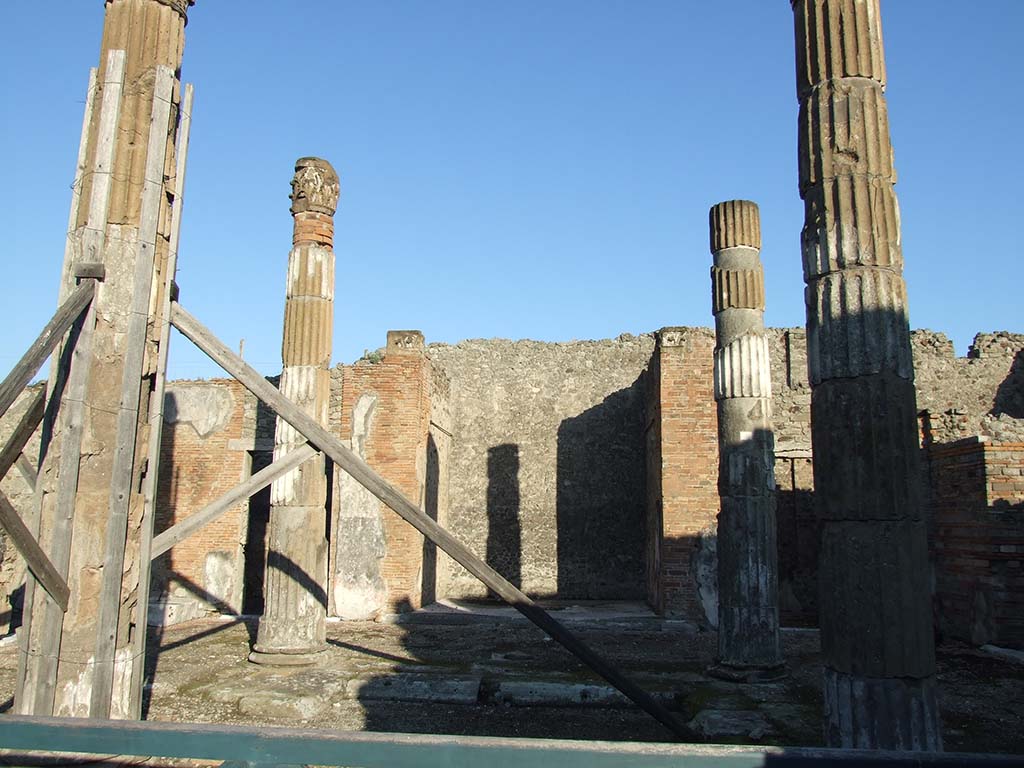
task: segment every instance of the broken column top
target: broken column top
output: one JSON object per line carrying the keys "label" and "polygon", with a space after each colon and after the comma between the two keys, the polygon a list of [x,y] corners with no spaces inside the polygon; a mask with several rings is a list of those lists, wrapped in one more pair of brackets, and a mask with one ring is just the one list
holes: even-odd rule
{"label": "broken column top", "polygon": [[340,192],[340,185],[338,176],[331,164],[326,160],[315,157],[303,157],[296,161],[295,174],[292,181],[291,210],[293,215],[310,212],[333,216],[336,210]]}
{"label": "broken column top", "polygon": [[881,24],[877,0],[833,0],[824,3],[807,0],[790,0],[795,12],[797,63],[797,92],[800,99],[804,99],[815,85],[836,79],[854,77],[874,80],[884,87],[886,76]]}
{"label": "broken column top", "polygon": [[[188,8],[194,4],[195,0],[155,0],[159,3],[170,7],[176,11],[187,21],[187,14]],[[105,0],[104,5],[106,6],[112,4],[116,0]]]}
{"label": "broken column top", "polygon": [[761,246],[761,237],[759,209],[756,203],[746,200],[732,200],[719,203],[711,207],[709,213],[710,247],[713,253],[729,248],[744,246],[760,250]]}

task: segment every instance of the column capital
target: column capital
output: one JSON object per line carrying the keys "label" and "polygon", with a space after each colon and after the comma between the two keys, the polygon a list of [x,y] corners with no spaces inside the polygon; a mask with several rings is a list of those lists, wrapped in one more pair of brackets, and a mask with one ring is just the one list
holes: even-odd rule
{"label": "column capital", "polygon": [[303,157],[296,161],[295,174],[292,181],[291,210],[293,215],[309,212],[321,213],[332,217],[336,210],[340,193],[340,183],[337,173],[329,162],[323,159],[314,157]]}

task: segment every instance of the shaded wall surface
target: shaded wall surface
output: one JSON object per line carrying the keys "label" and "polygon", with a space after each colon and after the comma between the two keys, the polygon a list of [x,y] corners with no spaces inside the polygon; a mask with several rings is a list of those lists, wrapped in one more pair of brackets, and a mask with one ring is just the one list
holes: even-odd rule
{"label": "shaded wall surface", "polygon": [[996,443],[970,438],[958,442],[932,446],[927,454],[932,483],[934,524],[932,538],[936,576],[935,601],[941,633],[978,645],[990,644],[1024,649],[1024,442]]}

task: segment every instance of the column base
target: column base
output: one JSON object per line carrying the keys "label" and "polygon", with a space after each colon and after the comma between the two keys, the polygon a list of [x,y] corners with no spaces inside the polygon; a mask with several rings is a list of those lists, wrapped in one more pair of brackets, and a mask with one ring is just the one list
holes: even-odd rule
{"label": "column base", "polygon": [[309,649],[296,652],[276,650],[262,650],[255,648],[249,653],[248,660],[253,663],[269,666],[310,666],[316,664],[323,656],[323,652],[326,648]]}
{"label": "column base", "polygon": [[824,670],[824,720],[826,745],[830,747],[908,751],[942,751],[941,724],[937,700],[937,684],[934,676],[923,678],[871,678],[839,672],[826,666]]}
{"label": "column base", "polygon": [[719,661],[707,669],[707,675],[715,678],[732,682],[745,683],[767,683],[781,680],[788,676],[788,670],[785,663],[768,666],[754,666],[734,665],[726,662]]}

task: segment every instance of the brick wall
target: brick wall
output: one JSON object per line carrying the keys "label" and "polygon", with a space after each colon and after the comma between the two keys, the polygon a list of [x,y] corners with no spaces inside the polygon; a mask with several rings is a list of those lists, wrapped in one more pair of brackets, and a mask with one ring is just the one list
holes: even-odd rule
{"label": "brick wall", "polygon": [[[361,449],[368,464],[394,485],[411,501],[422,508],[426,502],[428,443],[430,424],[430,393],[429,368],[425,355],[422,335],[417,332],[389,332],[384,356],[378,363],[363,362],[342,368],[339,434],[345,439],[361,433]],[[420,607],[422,603],[424,539],[420,533],[396,514],[374,500],[383,538],[374,552],[353,552],[382,584],[384,589],[373,591],[383,599],[376,611],[400,611]],[[356,406],[363,397],[373,398],[372,424],[364,434],[353,420]],[[341,515],[332,536],[349,537],[352,531],[345,531],[346,518]],[[333,566],[335,602],[339,602],[338,569]],[[360,574],[350,574],[350,584],[358,584]],[[343,492],[336,503],[343,505],[349,497]]]}
{"label": "brick wall", "polygon": [[658,332],[648,392],[648,410],[660,427],[649,433],[648,471],[655,474],[654,482],[660,484],[660,505],[656,494],[648,495],[648,586],[650,602],[659,613],[708,625],[717,623],[717,576],[714,544],[719,501],[717,485],[717,412],[713,397],[712,360],[714,333],[704,328],[666,328]]}
{"label": "brick wall", "polygon": [[[161,441],[161,459],[155,527],[157,534],[194,513],[234,487],[249,474],[249,455],[244,448],[250,443],[255,399],[235,380],[175,381],[168,385],[165,400],[165,420]],[[243,501],[154,561],[150,623],[176,622],[212,611],[223,613],[241,613],[243,558],[248,506]],[[248,431],[250,440],[242,440]]]}
{"label": "brick wall", "polygon": [[1024,649],[1024,443],[994,443],[971,438],[948,444],[930,446],[927,452],[932,491],[933,549],[935,555],[937,620],[944,634],[978,644],[988,643]]}

